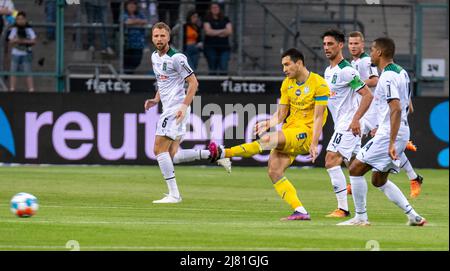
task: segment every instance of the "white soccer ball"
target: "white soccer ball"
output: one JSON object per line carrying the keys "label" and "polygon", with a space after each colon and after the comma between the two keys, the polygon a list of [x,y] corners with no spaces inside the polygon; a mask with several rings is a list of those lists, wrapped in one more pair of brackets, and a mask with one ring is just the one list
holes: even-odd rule
{"label": "white soccer ball", "polygon": [[19,217],[30,217],[36,214],[37,211],[39,207],[38,202],[36,197],[28,193],[17,193],[11,200],[10,204],[11,208],[11,212]]}

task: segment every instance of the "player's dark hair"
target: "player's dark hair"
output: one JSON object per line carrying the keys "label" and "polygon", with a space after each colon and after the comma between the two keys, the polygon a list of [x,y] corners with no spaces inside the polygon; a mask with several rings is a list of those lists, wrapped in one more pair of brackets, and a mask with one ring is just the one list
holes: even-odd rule
{"label": "player's dark hair", "polygon": [[324,37],[329,36],[333,37],[336,41],[340,42],[345,43],[345,35],[340,30],[336,29],[330,29],[323,33],[322,37],[322,41]]}
{"label": "player's dark hair", "polygon": [[374,40],[375,44],[375,48],[376,47],[381,50],[382,53],[384,57],[392,60],[395,54],[395,43],[391,38],[385,37],[381,37]]}
{"label": "player's dark hair", "polygon": [[26,12],[22,11],[19,11],[16,16],[17,18],[17,16],[21,16],[25,18],[27,17],[27,16]]}
{"label": "player's dark hair", "polygon": [[285,58],[283,57],[289,56],[294,63],[295,63],[299,60],[301,60],[303,64],[304,65],[305,65],[304,54],[295,48],[291,48],[289,49],[283,53],[281,58]]}

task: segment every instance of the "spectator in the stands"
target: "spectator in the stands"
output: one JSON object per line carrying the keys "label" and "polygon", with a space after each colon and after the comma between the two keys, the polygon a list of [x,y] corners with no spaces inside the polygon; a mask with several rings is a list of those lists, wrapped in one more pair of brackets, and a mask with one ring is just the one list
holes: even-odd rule
{"label": "spectator in the stands", "polygon": [[13,13],[15,9],[14,6],[13,1],[9,0],[0,0],[0,34],[1,34],[4,28],[5,24],[4,20],[6,16],[11,16]]}
{"label": "spectator in the stands", "polygon": [[[46,20],[45,18],[46,23],[55,23],[56,21],[56,0],[36,0],[35,3],[36,3],[40,6],[44,1],[44,9]],[[44,43],[55,40],[55,27],[53,26],[47,26],[46,38],[44,41]]]}
{"label": "spectator in the stands", "polygon": [[[9,0],[0,0],[0,36],[2,33],[7,36],[4,36],[5,40],[0,42],[5,42],[4,45],[3,52],[0,52],[4,56],[2,65],[5,69],[6,68],[10,62],[8,53],[9,51],[8,44],[7,35],[5,26],[15,23],[12,19],[14,19],[13,13],[14,15],[15,11],[16,13],[13,1]],[[2,32],[5,30],[5,33]]]}
{"label": "spectator in the stands", "polygon": [[211,2],[213,2],[218,3],[223,11],[225,11],[225,5],[224,0],[217,0],[213,1],[209,0],[195,0],[195,8],[197,11],[199,15],[201,21],[205,18],[210,6]]}
{"label": "spectator in the stands", "polygon": [[[85,5],[88,23],[92,24],[93,23],[97,23],[106,24],[106,12],[109,0],[84,0],[83,2]],[[114,51],[110,46],[107,34],[107,31],[105,27],[101,27],[101,46],[103,54],[114,55]],[[93,52],[95,51],[95,28],[90,27],[88,30],[88,46],[90,51]]]}
{"label": "spectator in the stands", "polygon": [[[34,46],[36,42],[36,34],[28,23],[25,12],[21,11],[17,15],[15,19],[15,23],[9,35],[9,42],[12,46],[11,57],[11,72],[14,73],[20,72],[31,73],[32,71],[32,46]],[[27,75],[26,81],[29,92],[34,92],[34,88],[33,79],[31,75]],[[12,75],[10,79],[10,91],[15,91],[16,87],[16,76]]]}
{"label": "spectator in the stands", "polygon": [[125,41],[124,64],[124,72],[128,74],[134,73],[135,69],[140,65],[142,58],[143,54],[143,50],[145,47],[145,28],[138,28],[135,26],[143,26],[148,23],[145,17],[139,10],[138,4],[136,0],[128,0],[125,4],[125,10],[123,18],[124,22],[126,26],[125,31],[125,35],[126,43]]}
{"label": "spectator in the stands", "polygon": [[[56,0],[45,0],[45,10],[46,22],[49,23],[56,23],[56,11],[57,13],[56,6]],[[55,27],[51,26],[47,28],[46,39],[47,41],[51,41],[55,40]]]}
{"label": "spectator in the stands", "polygon": [[194,10],[190,10],[187,15],[186,22],[184,25],[184,33],[183,35],[184,39],[183,48],[184,52],[187,57],[190,67],[197,71],[199,56],[200,56],[200,52],[203,46],[201,40],[202,32],[201,34],[202,29],[200,25],[199,14]]}
{"label": "spectator in the stands", "polygon": [[[137,4],[140,9],[140,13],[144,15],[149,22],[149,23],[153,24],[157,22],[158,22],[157,5],[158,0],[136,0]],[[114,24],[118,24],[121,11],[121,7],[122,1],[125,5],[126,1],[127,0],[111,0],[111,6],[110,4],[112,14],[113,22]]]}
{"label": "spectator in the stands", "polygon": [[228,71],[228,64],[230,57],[230,53],[231,49],[230,44],[229,37],[232,33],[232,25],[228,17],[224,16],[220,6],[218,3],[212,3],[207,14],[203,24],[205,33],[204,46],[204,53],[207,59],[210,75],[226,75]]}

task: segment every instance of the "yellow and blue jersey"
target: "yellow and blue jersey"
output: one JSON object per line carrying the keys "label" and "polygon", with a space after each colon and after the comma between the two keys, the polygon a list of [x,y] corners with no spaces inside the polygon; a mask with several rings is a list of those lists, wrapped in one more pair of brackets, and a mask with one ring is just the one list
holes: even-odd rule
{"label": "yellow and blue jersey", "polygon": [[[314,111],[315,105],[327,105],[330,94],[330,90],[324,78],[317,74],[312,72],[311,71],[307,79],[304,83],[299,83],[294,79],[285,78],[281,87],[281,96],[279,104],[285,105],[289,105],[289,113],[282,128],[284,129],[291,128],[298,128],[306,125],[308,128],[313,129],[314,115]],[[323,124],[325,124],[328,112],[326,108],[324,115]]]}

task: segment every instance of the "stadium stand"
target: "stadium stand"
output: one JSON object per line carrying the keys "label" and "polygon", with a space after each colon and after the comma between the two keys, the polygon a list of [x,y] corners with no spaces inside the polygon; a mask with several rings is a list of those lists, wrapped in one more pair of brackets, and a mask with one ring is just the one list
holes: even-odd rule
{"label": "stadium stand", "polygon": [[[304,51],[306,58],[313,69],[319,72],[323,70],[326,64],[322,51],[320,33],[331,27],[339,27],[347,31],[360,30],[364,32],[368,41],[380,36],[388,35],[395,38],[397,45],[397,61],[402,65],[416,78],[417,48],[422,48],[422,58],[444,58],[448,72],[448,23],[448,8],[426,8],[432,5],[446,5],[448,1],[400,0],[384,5],[368,4],[358,0],[316,0],[294,1],[266,1],[258,0],[238,1],[224,1],[225,11],[235,26],[232,41],[233,51],[229,65],[229,75],[265,76],[263,75],[281,76],[279,60],[280,52],[290,47],[296,46]],[[77,73],[93,73],[91,63],[110,64],[119,72],[121,64],[119,50],[120,39],[117,30],[108,32],[117,55],[111,56],[102,54],[98,51],[92,54],[86,49],[87,32],[85,28],[75,27],[78,22],[87,22],[82,4],[78,6],[65,6],[65,23],[73,26],[65,28],[64,49],[65,65],[78,64],[70,70]],[[34,1],[16,0],[14,2],[17,10],[25,10],[38,35],[38,42],[34,49],[33,72],[55,72],[56,54],[47,54],[56,50],[56,42],[44,42],[46,28],[42,25],[45,21],[44,5],[38,6]],[[448,78],[444,80],[422,80],[422,90],[420,95],[437,96],[448,96]],[[55,78],[43,76],[36,81],[36,90],[41,91],[54,91],[47,86],[55,86]],[[141,65],[135,70],[139,74],[150,74],[149,55],[150,50],[146,50]],[[187,11],[195,5],[195,1],[181,1],[179,24],[183,23]],[[208,74],[206,60],[202,54],[199,61],[198,74]],[[173,39],[175,47],[179,47],[179,32],[175,26]],[[108,22],[112,23],[112,14],[108,8]],[[418,24],[422,28],[418,39]],[[109,71],[100,69],[100,73],[109,73]],[[5,71],[10,65],[6,62]],[[259,14],[251,17],[247,14]]]}

